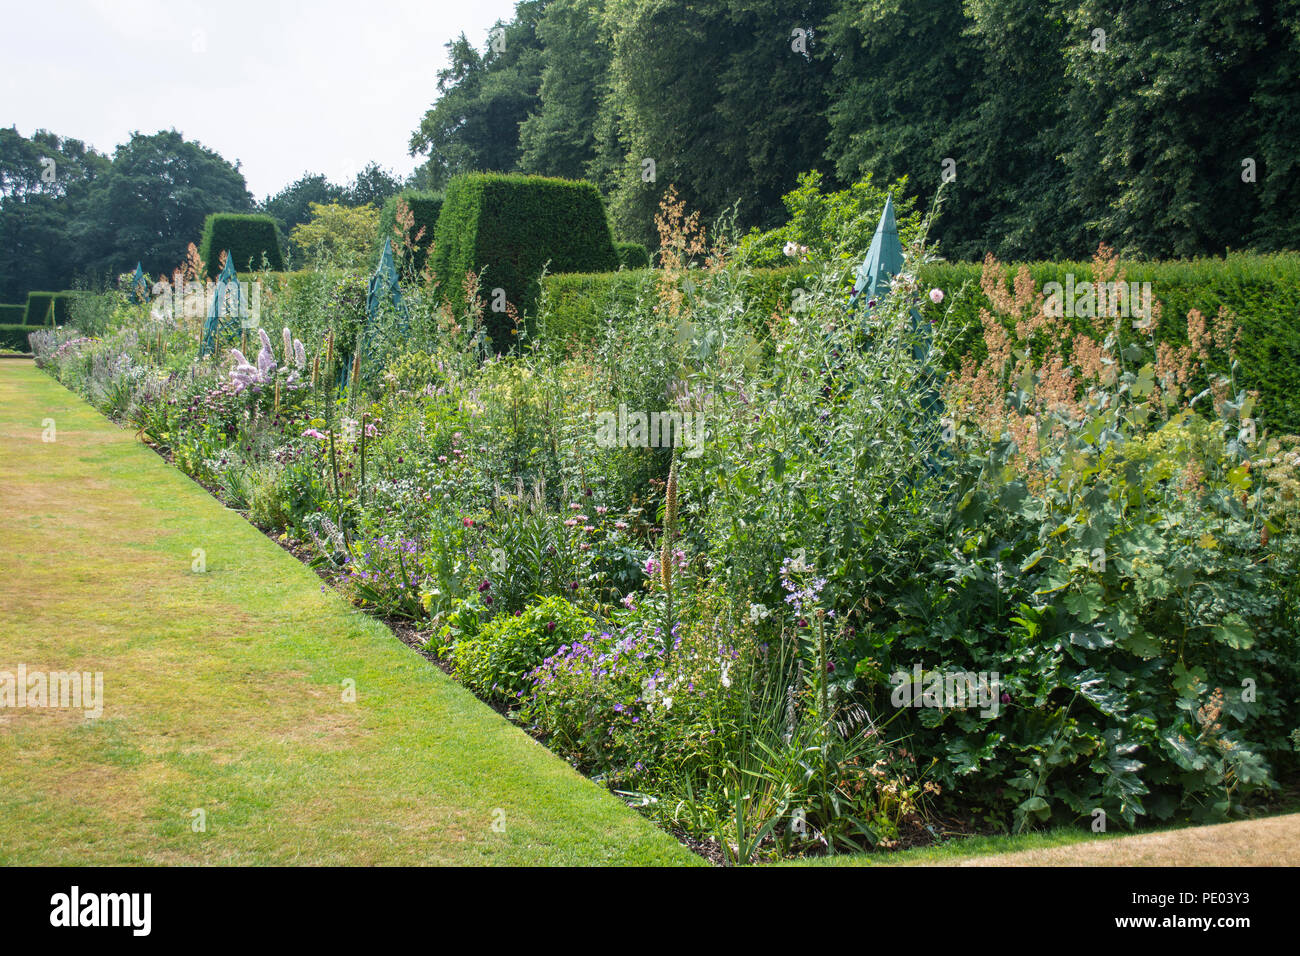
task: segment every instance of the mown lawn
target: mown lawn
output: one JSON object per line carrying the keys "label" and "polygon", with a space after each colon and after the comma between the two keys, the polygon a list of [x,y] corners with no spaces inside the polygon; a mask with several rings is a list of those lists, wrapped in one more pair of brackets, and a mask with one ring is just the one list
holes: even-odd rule
{"label": "mown lawn", "polygon": [[[103,671],[104,715],[88,721],[80,710],[0,708],[0,864],[694,864],[701,860],[533,741],[397,640],[388,629],[323,590],[311,571],[27,361],[0,360],[0,671]],[[55,441],[41,440],[45,419],[55,420]],[[192,570],[195,549],[203,549],[206,573]],[[356,702],[344,700],[345,681],[355,681]]]}

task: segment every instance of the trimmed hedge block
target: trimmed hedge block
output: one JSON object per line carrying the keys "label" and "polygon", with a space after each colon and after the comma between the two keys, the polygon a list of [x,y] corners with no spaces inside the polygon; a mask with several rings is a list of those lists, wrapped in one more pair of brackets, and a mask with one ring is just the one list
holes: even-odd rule
{"label": "trimmed hedge block", "polygon": [[[1224,258],[1120,263],[1127,283],[1150,283],[1151,296],[1163,307],[1155,340],[1177,346],[1186,344],[1186,315],[1194,308],[1211,319],[1223,306],[1235,316],[1241,333],[1237,346],[1239,386],[1260,392],[1260,427],[1300,435],[1300,257],[1293,253],[1270,255],[1234,254]],[[922,288],[938,287],[948,293],[943,304],[935,305],[922,295],[922,311],[927,317],[958,325],[961,348],[953,353],[954,368],[964,351],[983,349],[979,311],[989,306],[980,286],[981,264],[934,263],[922,266],[918,277]],[[1070,274],[1075,284],[1092,281],[1093,268],[1090,262],[1043,262],[1026,264],[1040,292],[1048,281],[1066,286]],[[1020,264],[1005,265],[1006,276],[1013,277]],[[1122,342],[1141,335],[1126,327]],[[1076,317],[1075,324],[1082,329],[1090,320]],[[965,294],[955,296],[964,285]]]}
{"label": "trimmed hedge block", "polygon": [[539,278],[544,268],[551,274],[613,271],[619,263],[602,198],[593,184],[553,178],[495,174],[470,174],[454,178],[448,186],[435,237],[434,265],[443,299],[460,305],[464,279],[468,272],[482,272],[479,296],[485,304],[485,325],[498,352],[512,348],[515,330],[506,311],[500,307],[503,290],[505,302],[516,310],[520,319],[532,319],[540,292]]}
{"label": "trimmed hedge block", "polygon": [[46,326],[50,324],[50,305],[54,306],[53,325],[64,325],[69,318],[71,302],[75,293],[69,292],[29,292],[23,320],[23,324],[29,326]]}
{"label": "trimmed hedge block", "polygon": [[[429,252],[433,245],[439,216],[445,199],[441,193],[415,190],[405,190],[385,202],[380,214],[377,242],[377,251],[381,249],[385,238],[392,240],[399,270],[411,269],[417,274],[423,271]],[[394,233],[401,228],[397,226],[397,205],[399,199],[405,202],[413,218],[410,238],[414,243],[413,254],[403,255],[402,239]]]}
{"label": "trimmed hedge block", "polygon": [[[1126,283],[1150,283],[1152,298],[1162,304],[1156,342],[1186,345],[1186,315],[1193,308],[1212,318],[1222,306],[1235,315],[1242,334],[1237,347],[1239,385],[1260,392],[1260,425],[1273,431],[1300,434],[1300,256],[1293,254],[1263,255],[1239,254],[1223,259],[1122,263]],[[617,319],[628,314],[638,294],[654,296],[653,284],[643,285],[656,271],[624,271],[593,275],[546,276],[547,312],[542,321],[545,336],[563,341],[591,342],[610,314]],[[921,266],[918,278],[921,289],[939,288],[947,294],[940,305],[921,295],[921,314],[950,326],[953,342],[944,371],[956,371],[964,354],[980,355],[983,345],[979,312],[990,306],[980,287],[981,263],[932,263]],[[757,335],[764,335],[766,320],[774,310],[788,307],[793,289],[803,284],[807,273],[800,266],[757,270],[746,278],[746,312]],[[1026,264],[1040,291],[1048,281],[1067,285],[1067,275],[1073,275],[1075,284],[1092,281],[1092,263],[1047,262]],[[1123,341],[1131,341],[1142,335],[1129,328]],[[1019,267],[1017,263],[1004,266],[1009,279]],[[1080,329],[1091,324],[1088,318],[1074,319]]]}
{"label": "trimmed hedge block", "polygon": [[645,269],[650,267],[649,252],[645,246],[639,243],[631,242],[616,241],[615,246],[621,266],[626,269],[631,270]]}
{"label": "trimmed hedge block", "polygon": [[[655,299],[657,279],[663,274],[658,270],[643,269],[590,274],[547,275],[543,281],[546,294],[546,312],[541,321],[546,336],[568,342],[590,342],[610,314],[617,319],[631,309],[638,297]],[[768,321],[773,312],[788,308],[794,296],[794,290],[804,284],[807,272],[798,265],[778,268],[753,270],[744,280],[745,312],[748,322],[756,335],[765,336]]]}
{"label": "trimmed hedge block", "polygon": [[28,334],[38,330],[30,326],[15,324],[0,324],[0,349],[4,349],[27,353],[31,351],[30,345],[28,341]]}
{"label": "trimmed hedge block", "polygon": [[271,216],[256,214],[212,213],[205,219],[199,253],[206,266],[208,277],[215,279],[221,272],[219,257],[224,250],[230,252],[236,272],[243,273],[260,269],[264,253],[272,271],[284,271],[284,264],[278,227]]}
{"label": "trimmed hedge block", "polygon": [[0,325],[19,325],[24,323],[26,312],[26,303],[22,304],[0,304]]}

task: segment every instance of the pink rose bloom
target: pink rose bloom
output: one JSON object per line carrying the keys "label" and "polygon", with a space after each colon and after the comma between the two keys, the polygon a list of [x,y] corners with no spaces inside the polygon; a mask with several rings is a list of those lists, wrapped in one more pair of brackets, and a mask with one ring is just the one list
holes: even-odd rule
{"label": "pink rose bloom", "polygon": [[931,288],[929,295],[930,299],[936,304],[941,303],[944,298],[944,294],[942,290],[937,288]]}

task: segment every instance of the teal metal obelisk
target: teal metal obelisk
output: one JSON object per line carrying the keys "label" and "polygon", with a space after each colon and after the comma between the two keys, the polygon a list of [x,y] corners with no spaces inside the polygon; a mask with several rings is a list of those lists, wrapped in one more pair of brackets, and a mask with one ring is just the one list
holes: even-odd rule
{"label": "teal metal obelisk", "polygon": [[225,264],[217,280],[215,291],[204,325],[199,354],[200,359],[215,352],[220,339],[223,335],[237,333],[245,305],[233,265],[233,258],[227,249],[225,256]]}

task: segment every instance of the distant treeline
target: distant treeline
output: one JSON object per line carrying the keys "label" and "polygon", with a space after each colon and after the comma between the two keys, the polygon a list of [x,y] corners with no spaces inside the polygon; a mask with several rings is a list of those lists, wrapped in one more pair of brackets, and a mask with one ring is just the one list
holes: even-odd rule
{"label": "distant treeline", "polygon": [[990,251],[1004,259],[1087,258],[1104,239],[1128,256],[1163,257],[1300,247],[1300,0],[794,0],[527,0],[478,47],[463,35],[449,45],[451,64],[439,75],[439,97],[412,136],[411,147],[429,157],[415,178],[424,188],[439,188],[455,173],[471,170],[518,171],[593,180],[610,201],[616,231],[624,238],[653,243],[653,210],[669,182],[708,219],[738,203],[738,224],[769,228],[785,218],[780,199],[801,171],[820,168],[832,186],[909,177],[909,191],[925,205],[945,176],[951,180],[938,233],[948,257],[971,259]]}
{"label": "distant treeline", "polygon": [[382,205],[404,182],[372,162],[346,186],[331,184],[324,176],[308,174],[261,203],[255,203],[238,166],[173,130],[149,135],[136,133],[110,157],[86,146],[82,141],[41,130],[26,138],[13,127],[0,129],[0,303],[23,303],[30,290],[64,290],[98,283],[135,268],[137,261],[154,277],[183,263],[189,242],[198,243],[208,213],[262,211],[274,217],[285,240],[294,226],[310,218],[310,202]]}

